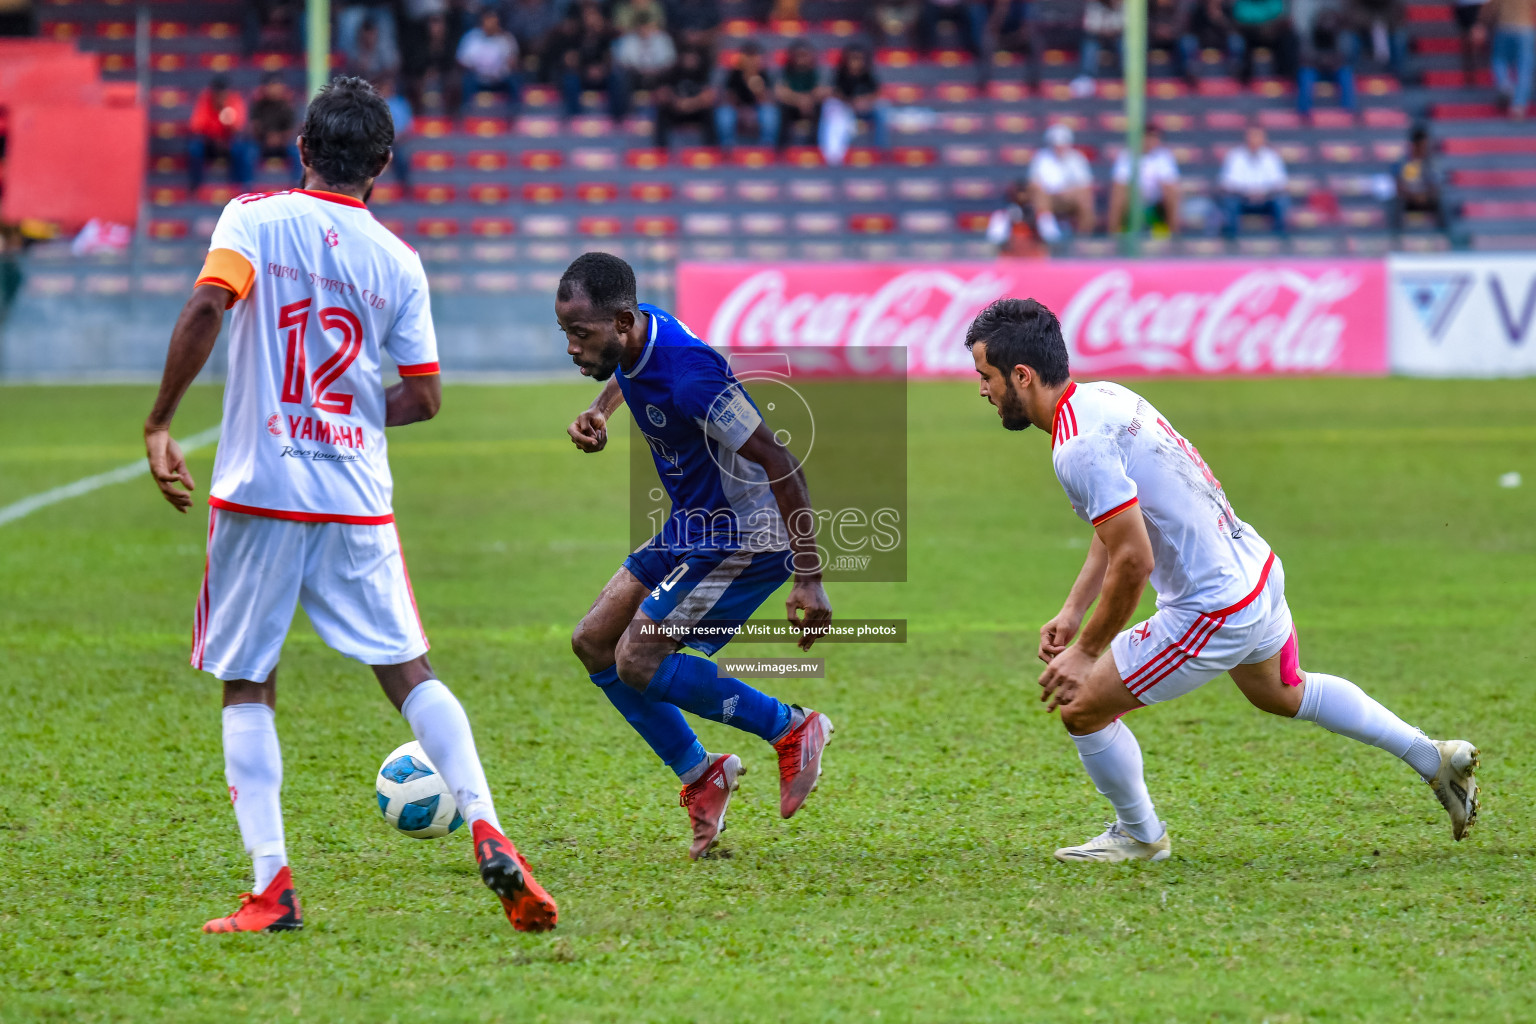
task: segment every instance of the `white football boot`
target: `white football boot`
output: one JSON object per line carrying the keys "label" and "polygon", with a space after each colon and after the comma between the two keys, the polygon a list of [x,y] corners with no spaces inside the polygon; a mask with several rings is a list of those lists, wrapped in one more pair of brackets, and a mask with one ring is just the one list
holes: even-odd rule
{"label": "white football boot", "polygon": [[1466,837],[1476,823],[1480,807],[1479,788],[1473,774],[1480,763],[1479,750],[1469,742],[1462,740],[1432,740],[1440,753],[1440,767],[1433,779],[1427,781],[1451,819],[1453,838],[1458,841]]}
{"label": "white football boot", "polygon": [[1056,859],[1063,862],[1088,862],[1115,863],[1135,860],[1156,862],[1168,859],[1171,854],[1171,845],[1165,822],[1162,836],[1154,842],[1141,842],[1123,831],[1119,822],[1106,822],[1106,831],[1080,846],[1057,849],[1054,854]]}

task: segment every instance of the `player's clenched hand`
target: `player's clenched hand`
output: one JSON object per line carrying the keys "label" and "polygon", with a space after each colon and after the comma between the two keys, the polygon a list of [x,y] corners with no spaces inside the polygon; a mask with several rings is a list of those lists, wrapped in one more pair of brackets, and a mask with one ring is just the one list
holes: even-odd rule
{"label": "player's clenched hand", "polygon": [[1054,711],[1058,706],[1070,704],[1079,690],[1085,685],[1094,666],[1095,659],[1075,646],[1071,646],[1060,652],[1053,658],[1038,680],[1042,689],[1041,702],[1047,702],[1047,713]]}
{"label": "player's clenched hand", "polygon": [[1050,664],[1055,656],[1065,650],[1075,637],[1081,622],[1081,617],[1062,612],[1041,627],[1041,638],[1038,654],[1041,661]]}
{"label": "player's clenched hand", "polygon": [[[196,487],[187,467],[181,448],[165,429],[146,431],[145,439],[147,454],[151,473],[166,500],[182,513],[187,512],[192,503],[191,493]],[[185,490],[178,490],[175,486],[178,482]]]}
{"label": "player's clenched hand", "polygon": [[584,452],[591,453],[600,451],[605,447],[607,438],[606,425],[606,417],[603,413],[590,409],[581,413],[568,428],[568,434],[576,446]]}
{"label": "player's clenched hand", "polygon": [[823,631],[824,627],[831,622],[832,612],[829,600],[822,585],[818,582],[796,582],[786,602],[789,624],[801,635],[797,646],[803,651],[808,651]]}

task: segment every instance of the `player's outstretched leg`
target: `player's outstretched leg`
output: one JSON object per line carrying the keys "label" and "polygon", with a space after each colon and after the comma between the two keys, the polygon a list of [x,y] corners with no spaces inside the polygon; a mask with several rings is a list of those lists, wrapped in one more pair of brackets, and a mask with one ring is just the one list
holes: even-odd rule
{"label": "player's outstretched leg", "polygon": [[296,897],[286,857],[280,799],[282,764],[273,708],[262,700],[270,700],[275,676],[266,684],[238,681],[225,684],[226,703],[222,713],[226,779],[245,848],[252,857],[255,878],[253,892],[242,894],[240,907],[229,916],[208,921],[203,927],[204,932],[269,931],[297,930],[302,927],[302,910]]}
{"label": "player's outstretched leg", "polygon": [[[546,931],[554,928],[558,919],[558,906],[535,879],[526,860],[502,832],[466,714],[458,700],[440,680],[429,678],[410,689],[399,708],[427,755],[453,793],[461,815],[471,824],[475,854],[483,883],[498,896],[513,927],[520,931]],[[386,669],[375,668],[388,691],[392,691]]]}
{"label": "player's outstretched leg", "polygon": [[[721,676],[714,662],[678,652],[666,656],[646,678],[644,696],[651,701],[667,703],[708,719],[746,731],[771,743],[778,754],[781,786],[780,815],[789,819],[818,785],[824,749],[834,730],[831,720],[814,710],[786,704],[734,677]],[[629,659],[621,645],[619,672],[631,686],[647,672],[644,658]]]}
{"label": "player's outstretched leg", "polygon": [[1281,652],[1268,660],[1231,669],[1232,678],[1254,706],[1274,714],[1313,722],[1329,731],[1380,748],[1407,762],[1429,786],[1449,815],[1454,840],[1464,839],[1477,821],[1480,801],[1475,772],[1479,764],[1479,750],[1466,740],[1434,740],[1393,713],[1352,682],[1330,674],[1301,672],[1297,637],[1294,629]]}

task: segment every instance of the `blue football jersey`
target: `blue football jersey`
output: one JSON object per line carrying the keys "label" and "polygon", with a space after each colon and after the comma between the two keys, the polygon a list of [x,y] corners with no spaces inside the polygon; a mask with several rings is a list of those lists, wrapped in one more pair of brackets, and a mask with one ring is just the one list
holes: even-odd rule
{"label": "blue football jersey", "polygon": [[642,303],[639,308],[650,316],[650,337],[637,363],[627,372],[620,366],[615,376],[639,430],[649,446],[659,477],[672,502],[672,512],[657,541],[675,551],[711,547],[783,550],[789,545],[764,468],[736,454],[762,421],[758,409],[733,375],[726,360],[678,320],[655,306]]}

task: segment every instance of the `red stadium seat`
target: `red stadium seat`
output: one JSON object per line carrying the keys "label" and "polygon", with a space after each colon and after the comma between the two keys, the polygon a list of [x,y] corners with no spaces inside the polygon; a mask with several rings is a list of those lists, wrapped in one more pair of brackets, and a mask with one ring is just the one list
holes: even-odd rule
{"label": "red stadium seat", "polygon": [[904,68],[913,66],[919,63],[921,57],[915,51],[904,49],[885,48],[875,51],[875,62],[878,66],[892,68]]}
{"label": "red stadium seat", "polygon": [[982,211],[959,212],[956,216],[956,225],[961,231],[970,232],[982,232],[986,230],[989,224],[991,216],[990,212]]}
{"label": "red stadium seat", "polygon": [[97,22],[94,26],[94,34],[98,39],[113,40],[125,40],[134,37],[134,22],[119,20]]}
{"label": "red stadium seat", "polygon": [[1441,147],[1447,155],[1462,156],[1509,154],[1536,155],[1536,137],[1475,137],[1473,138],[1450,138],[1445,140]]}
{"label": "red stadium seat", "polygon": [[629,191],[630,198],[637,201],[649,203],[671,202],[674,194],[673,187],[670,183],[662,182],[638,182],[630,184]]}
{"label": "red stadium seat", "polygon": [[234,53],[204,53],[199,55],[199,64],[203,69],[218,73],[225,73],[233,70],[239,66],[240,62],[239,55]]}
{"label": "red stadium seat", "polygon": [[292,55],[278,52],[267,52],[254,55],[251,60],[254,67],[263,72],[279,71],[298,66],[298,58]]}
{"label": "red stadium seat", "polygon": [[1536,188],[1536,169],[1458,169],[1451,172],[1451,182],[1457,186],[1482,189],[1523,188]]}
{"label": "red stadium seat", "polygon": [[549,204],[561,201],[565,195],[565,191],[562,185],[550,182],[531,182],[523,185],[522,190],[522,197],[525,202],[540,204]]}
{"label": "red stadium seat", "polygon": [[1020,102],[1026,99],[1029,94],[1029,90],[1023,83],[1015,82],[990,82],[987,88],[987,94],[989,98],[995,101],[1007,103]]}
{"label": "red stadium seat", "polygon": [[738,146],[733,151],[731,155],[733,163],[738,166],[756,169],[771,166],[775,160],[775,153],[772,148],[760,146]]}
{"label": "red stadium seat", "polygon": [[149,222],[148,232],[151,237],[160,240],[177,240],[186,238],[189,232],[189,223],[184,219],[154,219]]}
{"label": "red stadium seat", "polygon": [[1036,130],[1036,120],[1028,114],[1012,113],[999,113],[994,116],[993,124],[995,130],[1006,133],[1017,134],[1032,132]]}
{"label": "red stadium seat", "polygon": [[465,132],[476,137],[487,138],[508,134],[510,124],[507,118],[483,116],[466,116],[463,121]]}
{"label": "red stadium seat", "polygon": [[470,230],[473,235],[485,238],[497,238],[509,236],[515,233],[515,225],[512,219],[504,217],[479,217],[471,219]]}
{"label": "red stadium seat", "polygon": [[233,22],[221,21],[204,23],[200,28],[200,35],[205,38],[219,40],[234,40],[239,38],[240,32],[239,25]]}
{"label": "red stadium seat", "polygon": [[618,235],[623,232],[623,223],[618,217],[610,216],[582,216],[577,223],[577,229],[580,234],[585,236],[606,238]]}
{"label": "red stadium seat", "polygon": [[991,163],[993,159],[993,150],[989,145],[946,145],[943,150],[944,161],[947,165],[965,167],[983,166]]}
{"label": "red stadium seat", "polygon": [[428,138],[441,138],[451,135],[453,131],[452,119],[447,117],[429,116],[419,116],[414,119],[413,127],[417,135]]}
{"label": "red stadium seat", "polygon": [[577,184],[575,192],[577,199],[583,202],[595,204],[609,203],[617,199],[619,192],[618,186],[611,183],[586,182]]}
{"label": "red stadium seat", "polygon": [[456,236],[459,232],[460,226],[457,219],[448,217],[424,217],[417,220],[415,230],[417,235],[428,238],[438,239]]}
{"label": "red stadium seat", "polygon": [[668,237],[678,234],[678,223],[675,217],[665,216],[641,215],[634,220],[634,230],[638,234],[650,237]]}
{"label": "red stadium seat", "polygon": [[1431,118],[1437,121],[1448,120],[1478,120],[1501,116],[1502,110],[1497,104],[1489,102],[1444,102],[1431,104]]}
{"label": "red stadium seat", "polygon": [[890,234],[895,230],[896,220],[893,215],[885,213],[854,213],[849,218],[848,224],[851,231],[858,234]]}
{"label": "red stadium seat", "polygon": [[937,151],[933,147],[915,146],[899,146],[893,148],[891,152],[891,159],[893,163],[910,167],[930,166],[936,163],[938,159]]}
{"label": "red stadium seat", "polygon": [[635,148],[627,151],[625,155],[625,161],[628,166],[640,170],[653,170],[666,166],[669,160],[668,150],[655,148]]}
{"label": "red stadium seat", "polygon": [[849,148],[844,160],[844,166],[859,168],[875,166],[881,162],[883,153],[878,148],[864,146],[858,146]]}
{"label": "red stadium seat", "polygon": [[419,183],[411,187],[411,196],[414,201],[434,205],[438,205],[454,201],[457,197],[457,191],[454,186],[446,184],[430,183]]}
{"label": "red stadium seat", "polygon": [[175,21],[152,21],[150,30],[153,38],[163,41],[185,38],[188,34],[189,28],[188,23]]}
{"label": "red stadium seat", "polygon": [[942,102],[955,103],[966,103],[973,102],[978,98],[979,92],[976,86],[967,83],[947,82],[934,87],[934,98]]}
{"label": "red stadium seat", "polygon": [[1476,200],[1466,202],[1463,206],[1463,216],[1469,219],[1488,220],[1516,220],[1536,218],[1536,200]]}
{"label": "red stadium seat", "polygon": [[681,150],[679,156],[679,162],[682,166],[695,170],[708,170],[720,166],[724,159],[722,152],[716,147],[686,147]]}
{"label": "red stadium seat", "polygon": [[489,172],[505,170],[509,165],[509,155],[503,150],[472,150],[466,154],[465,161],[468,166],[477,171]]}
{"label": "red stadium seat", "polygon": [[825,166],[825,161],[819,148],[814,146],[795,146],[786,148],[783,152],[783,161],[790,166],[805,169],[813,169]]}
{"label": "red stadium seat", "polygon": [[520,155],[520,163],[525,169],[537,171],[547,171],[557,169],[563,165],[563,154],[557,150],[524,150]]}
{"label": "red stadium seat", "polygon": [[1160,78],[1148,84],[1148,92],[1151,97],[1162,100],[1182,99],[1190,95],[1190,89],[1185,83],[1174,79]]}
{"label": "red stadium seat", "polygon": [[489,205],[506,203],[511,199],[512,191],[509,185],[502,183],[475,183],[468,186],[466,192],[469,199],[474,202]]}
{"label": "red stadium seat", "polygon": [[939,130],[945,133],[955,135],[975,134],[984,131],[987,126],[987,120],[983,115],[972,112],[947,112],[940,115],[939,120]]}
{"label": "red stadium seat", "polygon": [[155,205],[162,206],[170,206],[179,205],[187,201],[188,193],[186,188],[174,186],[157,186],[150,189],[150,202]]}
{"label": "red stadium seat", "polygon": [[403,199],[405,194],[403,186],[395,182],[375,183],[369,203],[376,203],[389,204],[399,202]]}
{"label": "red stadium seat", "polygon": [[1032,160],[1035,150],[1031,145],[1006,144],[999,147],[998,154],[1000,160],[1004,163],[1020,167],[1026,167]]}
{"label": "red stadium seat", "polygon": [[194,197],[197,201],[217,206],[224,206],[232,199],[246,191],[239,186],[231,183],[220,183],[218,184],[205,184],[199,187]]}
{"label": "red stadium seat", "polygon": [[924,90],[922,86],[914,83],[886,83],[881,88],[881,96],[889,102],[899,105],[913,105],[922,101],[924,97]]}
{"label": "red stadium seat", "polygon": [[410,155],[410,166],[414,169],[435,172],[448,171],[454,166],[455,158],[451,151],[443,150],[417,150]]}

